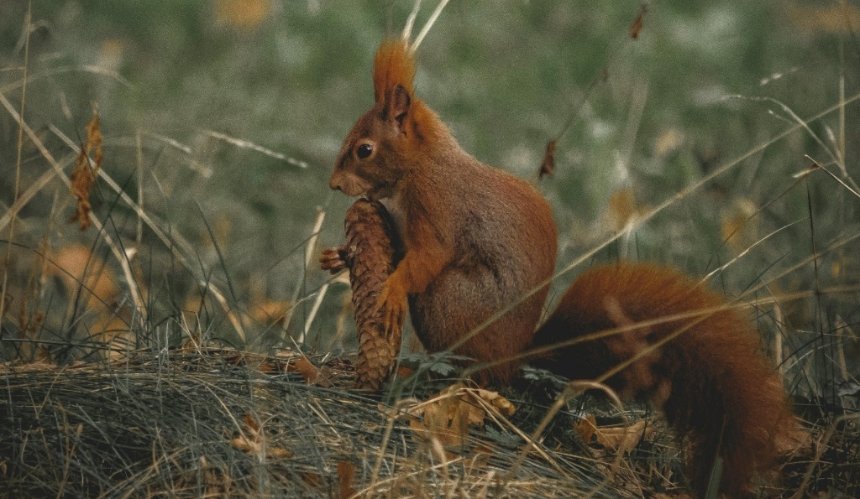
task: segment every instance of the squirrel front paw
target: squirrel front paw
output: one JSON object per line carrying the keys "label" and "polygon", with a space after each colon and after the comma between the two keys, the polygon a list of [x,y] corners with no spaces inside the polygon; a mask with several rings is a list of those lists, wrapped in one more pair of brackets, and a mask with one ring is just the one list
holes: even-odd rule
{"label": "squirrel front paw", "polygon": [[382,317],[385,333],[387,337],[391,337],[395,332],[400,330],[405,317],[408,306],[406,289],[394,273],[392,276],[388,278],[378,298],[376,310],[382,312]]}
{"label": "squirrel front paw", "polygon": [[327,248],[322,250],[319,260],[321,270],[328,271],[333,275],[338,273],[346,268],[351,266],[348,249],[345,244],[340,246]]}

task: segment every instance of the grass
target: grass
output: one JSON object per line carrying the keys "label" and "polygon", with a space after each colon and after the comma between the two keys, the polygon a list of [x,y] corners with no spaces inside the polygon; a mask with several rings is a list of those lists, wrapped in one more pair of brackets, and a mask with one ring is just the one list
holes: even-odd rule
{"label": "grass", "polygon": [[[370,63],[378,40],[401,29],[412,2],[167,2],[105,5],[87,0],[0,4],[0,258],[3,264],[0,358],[8,362],[47,362],[48,372],[7,371],[3,414],[14,419],[50,406],[52,422],[40,420],[43,451],[65,450],[37,457],[59,465],[38,481],[54,494],[75,489],[63,466],[110,461],[108,448],[84,430],[124,416],[120,412],[97,415],[75,385],[167,402],[193,385],[188,405],[204,407],[208,415],[181,416],[181,404],[167,411],[178,435],[201,435],[188,429],[206,423],[215,450],[200,454],[191,441],[164,439],[153,423],[110,426],[102,436],[138,434],[136,454],[92,481],[82,493],[120,495],[158,477],[150,492],[201,493],[209,469],[241,495],[264,491],[334,491],[338,458],[320,455],[289,469],[272,468],[229,445],[255,392],[237,381],[221,399],[205,395],[221,378],[192,370],[191,379],[171,378],[168,392],[151,392],[173,368],[120,354],[127,346],[155,359],[170,359],[174,349],[216,347],[275,355],[286,350],[341,354],[355,350],[344,286],[314,269],[316,248],[342,239],[342,214],[351,201],[327,189],[327,176],[343,135],[371,102]],[[817,443],[809,462],[789,465],[794,488],[851,495],[857,488],[857,448],[860,191],[856,183],[860,126],[860,6],[850,1],[729,3],[665,1],[649,4],[640,36],[631,41],[628,30],[638,4],[541,1],[478,5],[452,1],[420,48],[416,91],[450,124],[466,151],[524,177],[536,178],[547,140],[558,138],[555,175],[538,184],[554,208],[560,234],[558,293],[590,262],[623,258],[663,261],[680,267],[750,307],[767,346]],[[394,436],[403,446],[377,449],[384,460],[355,460],[354,487],[370,486],[372,478],[435,495],[456,483],[462,495],[490,494],[486,469],[440,465],[423,460],[433,452],[409,440],[405,422]],[[262,420],[289,412],[286,400],[315,399],[359,411],[333,423],[351,436],[328,449],[379,448],[387,419],[373,401],[341,389],[303,388],[303,381],[286,380],[256,416]],[[101,119],[103,161],[89,193],[92,228],[68,223],[77,207],[69,186],[95,108]],[[519,492],[546,492],[565,485],[564,474],[582,477],[585,491],[595,477],[561,446],[543,461],[531,455]],[[653,491],[675,480],[654,478],[679,466],[673,450],[658,442],[625,458]],[[549,400],[528,411],[530,387],[508,395],[522,408],[515,425],[533,429]],[[286,419],[274,419],[285,448],[304,455]],[[326,470],[322,488],[294,478],[302,467]],[[361,414],[378,425],[359,441],[351,432]],[[235,371],[201,354],[227,380],[260,374]],[[13,454],[2,453],[0,475],[34,477],[11,466]],[[333,422],[309,408],[300,419],[306,428]],[[500,433],[516,440],[510,427],[489,425],[478,440]],[[88,446],[91,461],[79,461],[69,445]],[[411,386],[389,396],[430,396]],[[195,365],[195,356],[183,354],[169,365]],[[69,390],[55,397],[40,378]],[[200,455],[224,461],[201,468]],[[125,362],[124,375],[109,360]]]}

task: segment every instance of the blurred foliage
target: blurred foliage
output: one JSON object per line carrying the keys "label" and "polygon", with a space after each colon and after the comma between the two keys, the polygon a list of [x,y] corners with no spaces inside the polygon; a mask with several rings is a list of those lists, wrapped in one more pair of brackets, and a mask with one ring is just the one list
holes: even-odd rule
{"label": "blurred foliage", "polygon": [[[356,118],[372,104],[370,70],[374,48],[386,35],[398,35],[413,3],[342,0],[277,2],[262,0],[99,2],[92,0],[33,0],[29,45],[24,30],[28,1],[0,2],[0,92],[19,109],[26,63],[26,120],[47,147],[68,169],[75,154],[60,134],[79,144],[94,107],[101,115],[105,155],[102,168],[170,234],[183,236],[195,249],[183,268],[149,229],[138,230],[138,215],[102,184],[93,209],[112,223],[106,232],[139,255],[136,273],[149,291],[149,322],[157,326],[177,317],[202,283],[215,282],[235,308],[249,310],[263,300],[302,298],[289,330],[296,337],[325,276],[312,265],[305,271],[305,249],[319,207],[327,213],[320,244],[334,245],[342,238],[342,214],[351,201],[327,189],[327,177],[341,140]],[[639,2],[534,1],[476,2],[452,1],[419,50],[417,93],[449,123],[464,148],[486,162],[535,180],[546,143],[571,123],[559,140],[555,175],[539,185],[554,207],[561,235],[561,268],[637,216],[794,125],[796,117],[812,117],[860,90],[860,6],[857,2],[668,0],[649,3],[640,37],[632,41],[627,30],[640,8]],[[860,106],[847,105],[843,122],[835,111],[755,154],[606,248],[597,258],[627,257],[671,262],[701,276],[729,260],[763,236],[788,225],[721,274],[717,285],[732,293],[763,281],[858,228],[858,199],[829,175],[816,173],[799,180],[791,177],[817,160],[845,182],[858,173]],[[10,276],[22,285],[35,274],[31,251],[82,243],[110,259],[99,235],[67,225],[74,203],[66,188],[54,180],[21,210],[12,238],[20,247]],[[856,243],[769,286],[770,292],[808,290],[858,274]],[[0,188],[4,209],[15,200],[18,126],[10,113],[0,109]],[[345,288],[336,284],[309,334],[312,345],[328,347]],[[19,193],[49,169],[33,142],[25,139],[21,160]],[[74,313],[47,321],[58,338],[75,328]],[[858,319],[857,308],[835,300],[842,320]],[[227,318],[206,328],[207,335],[226,336]],[[816,313],[814,304],[796,311],[803,325]],[[43,282],[42,304],[59,301]],[[265,347],[281,336],[264,324],[265,339]],[[745,239],[723,240],[737,229]]]}

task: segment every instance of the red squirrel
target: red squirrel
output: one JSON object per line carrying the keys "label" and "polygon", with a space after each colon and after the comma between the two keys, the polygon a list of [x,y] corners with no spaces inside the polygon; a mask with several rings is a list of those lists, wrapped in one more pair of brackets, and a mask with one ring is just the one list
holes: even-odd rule
{"label": "red squirrel", "polygon": [[[690,471],[693,489],[704,495],[716,457],[723,463],[720,491],[731,496],[745,491],[753,474],[773,464],[777,440],[795,424],[779,376],[761,351],[756,331],[741,314],[725,306],[724,299],[676,271],[655,265],[627,263],[594,268],[576,280],[545,324],[537,329],[556,258],[557,233],[549,205],[530,183],[489,166],[463,151],[443,121],[413,93],[414,55],[405,40],[383,41],[376,54],[373,74],[375,105],[356,122],[341,146],[329,187],[382,202],[390,214],[402,245],[402,257],[383,287],[379,302],[387,327],[400,326],[407,308],[416,334],[428,351],[443,351],[460,342],[454,352],[493,365],[479,374],[479,382],[507,384],[525,356],[533,364],[575,379],[596,379],[628,360],[630,364],[603,381],[623,395],[647,396],[664,414],[677,433],[691,443]],[[576,342],[576,338],[617,327],[620,333]],[[509,311],[474,334],[474,330],[503,310]],[[668,314],[676,320],[659,321]]]}
{"label": "red squirrel", "polygon": [[[413,92],[414,59],[404,41],[387,41],[377,51],[374,70],[375,106],[359,119],[346,138],[337,159],[329,185],[352,197],[362,195],[381,202],[391,215],[404,250],[402,258],[382,289],[380,300],[389,330],[402,322],[408,304],[414,329],[423,345],[430,351],[444,350],[500,310],[517,302],[522,296],[549,278],[554,270],[556,253],[556,230],[549,205],[531,185],[511,175],[483,164],[461,149],[446,125]],[[457,353],[480,360],[513,358],[528,348],[549,288],[545,287],[463,344]],[[517,369],[515,362],[492,367],[483,377],[506,382]]]}

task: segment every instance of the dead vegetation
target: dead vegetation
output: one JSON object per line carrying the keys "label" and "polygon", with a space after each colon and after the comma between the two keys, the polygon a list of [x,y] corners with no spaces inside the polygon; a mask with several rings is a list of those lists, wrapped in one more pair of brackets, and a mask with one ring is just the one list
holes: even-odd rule
{"label": "dead vegetation", "polygon": [[[517,441],[496,419],[510,410],[510,403],[492,393],[458,387],[423,403],[409,399],[390,404],[346,388],[354,381],[354,372],[340,360],[321,368],[329,373],[330,387],[306,379],[306,368],[295,366],[303,357],[289,354],[267,357],[216,350],[195,351],[141,352],[121,363],[70,366],[24,365],[4,366],[0,466],[4,495],[23,497],[52,495],[121,497],[129,495],[189,497],[210,496],[318,496],[377,495],[385,497],[455,495],[462,496],[557,497],[590,490],[598,478],[565,451],[544,450],[511,470],[513,455],[479,429],[491,426]],[[619,483],[597,496],[632,496]],[[544,462],[551,454],[553,466]]]}
{"label": "dead vegetation", "polygon": [[[427,382],[421,393],[395,395],[397,384],[381,398],[350,389],[356,375],[349,361],[306,357],[289,352],[268,356],[216,349],[139,351],[121,362],[57,366],[45,363],[2,366],[3,390],[0,406],[0,470],[2,495],[18,497],[57,496],[287,497],[306,496],[351,497],[367,496],[550,497],[590,496],[595,497],[685,497],[678,452],[662,423],[636,410],[617,412],[591,400],[587,415],[570,407],[555,422],[542,441],[526,445],[540,415],[548,409],[533,396],[547,380],[533,381],[502,394],[456,383],[431,394],[443,382]],[[860,440],[856,418],[844,417],[813,431],[813,444],[788,458],[782,485],[761,490],[767,497],[790,497],[794,491],[857,493]]]}

